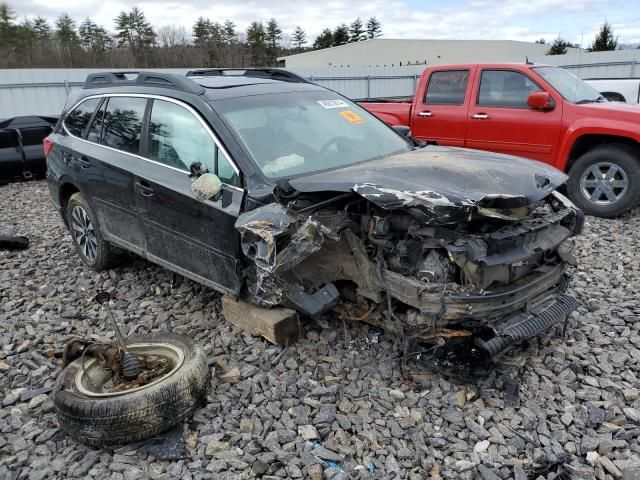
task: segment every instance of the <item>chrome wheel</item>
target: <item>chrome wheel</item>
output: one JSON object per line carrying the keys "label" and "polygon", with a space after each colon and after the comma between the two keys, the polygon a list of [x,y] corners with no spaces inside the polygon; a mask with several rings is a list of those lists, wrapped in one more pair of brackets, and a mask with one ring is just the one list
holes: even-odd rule
{"label": "chrome wheel", "polygon": [[588,201],[600,205],[610,205],[616,202],[622,198],[626,192],[628,187],[628,178],[626,172],[619,166],[613,163],[607,162],[599,162],[588,168],[583,174],[580,181],[580,186],[582,193]]}
{"label": "chrome wheel", "polygon": [[81,206],[76,206],[72,208],[71,221],[71,232],[73,237],[83,256],[91,263],[95,262],[97,255],[97,240],[95,230],[85,210]]}

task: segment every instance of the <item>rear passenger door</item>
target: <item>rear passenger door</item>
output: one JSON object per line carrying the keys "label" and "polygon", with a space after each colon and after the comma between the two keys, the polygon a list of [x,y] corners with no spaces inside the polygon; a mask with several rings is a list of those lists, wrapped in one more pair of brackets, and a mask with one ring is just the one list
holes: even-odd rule
{"label": "rear passenger door", "polygon": [[467,99],[472,69],[451,69],[449,70],[432,70],[426,80],[421,83],[422,87],[416,94],[416,101],[412,113],[411,127],[413,136],[422,140],[434,142],[440,145],[464,146],[466,131],[466,122],[468,103]]}
{"label": "rear passenger door", "polygon": [[100,229],[106,239],[125,247],[137,253],[143,253],[145,249],[145,240],[141,222],[137,214],[133,186],[134,181],[132,170],[138,164],[146,164],[146,160],[140,156],[140,142],[142,135],[142,126],[148,102],[147,98],[124,96],[111,96],[100,100],[99,108],[91,113],[91,122],[81,131],[75,132],[83,138],[81,149],[77,149],[72,160],[78,178],[84,182],[83,191],[88,194],[90,203],[97,216]]}
{"label": "rear passenger door", "polygon": [[[147,252],[149,258],[188,277],[214,288],[237,294],[240,288],[238,265],[240,243],[239,234],[234,227],[243,200],[243,190],[240,186],[239,172],[211,131],[196,111],[187,105],[175,100],[155,98],[150,109],[146,147],[146,156],[150,167],[136,171],[135,188],[136,203],[145,229]],[[190,166],[198,161],[212,173],[216,173],[223,182],[220,198],[203,202],[196,199],[191,190],[191,184],[194,179],[189,176]]]}

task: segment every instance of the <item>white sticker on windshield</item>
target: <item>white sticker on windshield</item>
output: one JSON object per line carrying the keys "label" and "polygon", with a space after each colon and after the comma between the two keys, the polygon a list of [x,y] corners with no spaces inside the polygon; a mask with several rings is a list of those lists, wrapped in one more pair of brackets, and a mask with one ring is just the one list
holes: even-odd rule
{"label": "white sticker on windshield", "polygon": [[336,99],[332,100],[319,100],[316,102],[326,109],[341,108],[349,107],[349,105],[344,101],[339,99]]}

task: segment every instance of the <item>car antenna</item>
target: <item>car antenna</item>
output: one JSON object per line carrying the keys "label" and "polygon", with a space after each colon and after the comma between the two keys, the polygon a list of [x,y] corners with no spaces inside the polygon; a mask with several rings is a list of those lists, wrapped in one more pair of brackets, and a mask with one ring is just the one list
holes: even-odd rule
{"label": "car antenna", "polygon": [[579,51],[578,62],[578,73],[576,76],[576,78],[574,90],[574,96],[573,100],[575,103],[577,95],[577,91],[579,84],[580,75],[582,66],[581,63],[581,59],[583,48],[583,42],[584,32],[582,32],[581,35],[581,39]]}
{"label": "car antenna", "polygon": [[531,62],[528,58],[528,56],[526,56],[525,59],[525,64],[530,65],[534,64],[532,63],[534,62]]}

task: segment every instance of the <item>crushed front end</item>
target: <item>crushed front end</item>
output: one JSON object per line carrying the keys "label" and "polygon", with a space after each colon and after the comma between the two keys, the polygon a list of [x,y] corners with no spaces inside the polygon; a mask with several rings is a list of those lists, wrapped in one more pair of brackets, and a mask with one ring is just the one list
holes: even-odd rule
{"label": "crushed front end", "polygon": [[275,202],[243,214],[235,225],[241,231],[243,251],[250,261],[245,268],[248,299],[261,306],[287,305],[309,315],[331,313],[349,321],[364,321],[420,342],[470,341],[488,357],[497,357],[524,339],[537,335],[565,319],[576,307],[576,300],[565,293],[569,277],[568,268],[574,264],[572,237],[582,230],[583,214],[557,191],[548,191],[538,200],[530,202],[525,197],[485,195],[478,199],[461,199],[429,191],[399,191],[372,184],[359,184],[348,192],[316,192],[281,194]]}

